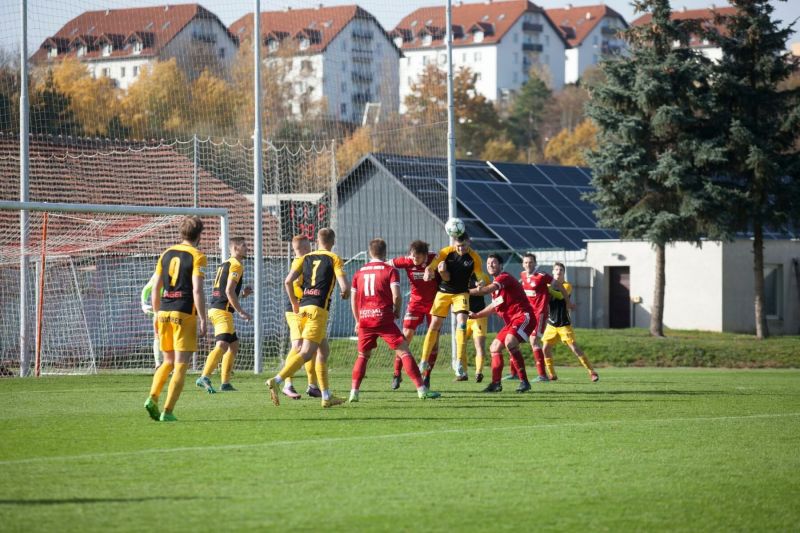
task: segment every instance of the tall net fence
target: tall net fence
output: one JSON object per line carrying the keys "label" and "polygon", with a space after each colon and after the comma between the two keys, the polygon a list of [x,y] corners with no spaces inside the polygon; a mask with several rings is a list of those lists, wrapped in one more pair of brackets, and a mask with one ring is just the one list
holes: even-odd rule
{"label": "tall net fence", "polygon": [[[411,8],[372,1],[354,5],[261,1],[260,36],[254,36],[253,3],[229,0],[175,6],[150,2],[74,0],[59,3],[28,1],[29,201],[180,207],[221,207],[229,210],[230,236],[243,236],[254,249],[254,38],[260,45],[262,116],[262,215],[261,346],[265,369],[279,366],[287,347],[283,312],[287,303],[282,284],[291,258],[290,238],[299,232],[312,236],[322,226],[337,229],[337,252],[345,259],[349,276],[363,263],[368,240],[379,236],[388,240],[390,256],[405,255],[409,242],[420,237],[436,249],[446,243],[442,223],[447,214],[447,190],[426,176],[425,158],[445,159],[447,136],[444,64],[438,60],[418,75],[403,75],[401,48],[409,35],[393,30]],[[22,24],[16,9],[0,20],[0,200],[20,200],[20,39]],[[115,259],[108,291],[123,307],[137,310],[141,285],[147,280],[159,250],[128,254],[141,259]],[[349,302],[333,302],[330,324],[335,363],[350,364],[356,355]],[[137,345],[125,344],[116,357],[123,358],[126,349],[135,363],[120,366],[148,367],[150,326],[142,316],[131,320],[126,336]],[[386,182],[380,167],[395,157],[421,157],[401,185]],[[253,324],[236,321],[242,345],[236,369],[254,368]],[[432,29],[434,40],[442,44],[444,9],[429,20],[420,20],[417,30]],[[200,244],[209,257],[209,271],[220,262],[207,239]],[[415,87],[410,99],[399,91],[401,75]],[[87,289],[77,282],[75,300],[88,306]],[[255,258],[246,261],[245,283],[252,284]],[[9,243],[20,234],[18,226],[3,232]],[[195,363],[201,366],[209,347],[206,339]],[[111,368],[108,357],[95,358],[97,368]],[[175,243],[166,222],[163,246]],[[79,283],[83,266],[74,257],[72,261]],[[36,276],[36,260],[30,261],[29,286]],[[4,348],[4,361],[16,360],[10,346]],[[376,363],[391,358],[376,353]],[[6,326],[14,331],[10,314]]]}

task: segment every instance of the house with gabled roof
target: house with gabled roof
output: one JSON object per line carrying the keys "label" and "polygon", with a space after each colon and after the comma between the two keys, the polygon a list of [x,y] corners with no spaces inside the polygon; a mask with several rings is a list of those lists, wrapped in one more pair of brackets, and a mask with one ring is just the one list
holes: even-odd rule
{"label": "house with gabled roof", "polygon": [[[367,104],[379,105],[381,114],[396,112],[398,107],[397,83],[399,51],[383,28],[373,15],[357,5],[327,7],[321,6],[316,8],[300,9],[287,8],[283,10],[262,12],[260,20],[261,39],[266,48],[265,63],[281,66],[292,95],[291,108],[294,115],[302,115],[307,104],[323,105],[322,111],[334,119],[358,123],[362,121]],[[253,30],[253,16],[250,12],[229,26],[230,32],[242,41],[250,40]]]}
{"label": "house with gabled roof", "polygon": [[69,21],[54,35],[47,38],[31,58],[33,62],[42,65],[53,64],[66,58],[74,58],[86,64],[89,71],[94,77],[107,77],[112,79],[119,88],[126,89],[137,79],[144,69],[155,62],[174,58],[191,79],[197,76],[207,67],[229,67],[234,59],[238,42],[216,15],[199,4],[183,4],[146,7],[87,11]]}
{"label": "house with gabled roof", "polygon": [[[454,4],[452,8],[453,42],[453,65],[455,70],[465,66],[478,75],[476,90],[494,103],[508,98],[526,82],[533,67],[544,71],[554,89],[560,89],[564,83],[564,52],[568,45],[561,32],[553,23],[542,8],[527,0],[507,0],[490,2]],[[446,68],[446,14],[444,5],[418,8],[403,18],[390,34],[404,55],[400,62],[400,96],[401,104],[422,72],[431,64]]]}
{"label": "house with gabled roof", "polygon": [[[724,23],[717,23],[714,16],[719,15],[723,17],[734,15],[736,12],[736,7],[716,7],[712,5],[710,8],[702,9],[683,9],[673,11],[671,15],[672,20],[678,20],[695,21],[707,27],[715,27],[722,34],[726,34],[726,28]],[[692,34],[689,44],[690,47],[699,51],[706,57],[716,62],[722,58],[722,49],[712,43],[702,35]],[[632,27],[640,26],[648,24],[652,21],[652,14],[647,13],[634,20],[631,24]],[[675,42],[675,46],[679,46],[680,43]]]}
{"label": "house with gabled roof", "polygon": [[565,83],[576,83],[587,69],[597,64],[603,57],[623,53],[627,46],[620,33],[629,26],[622,15],[604,4],[580,6],[568,4],[564,7],[546,9],[547,16],[558,26],[569,46],[565,53]]}

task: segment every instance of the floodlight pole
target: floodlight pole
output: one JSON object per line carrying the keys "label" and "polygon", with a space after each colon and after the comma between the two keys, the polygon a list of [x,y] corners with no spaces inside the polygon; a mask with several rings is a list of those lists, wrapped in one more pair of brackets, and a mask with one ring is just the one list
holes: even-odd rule
{"label": "floodlight pole", "polygon": [[[20,202],[27,202],[29,198],[29,123],[27,49],[27,0],[21,0],[20,4],[21,14],[20,63],[20,123],[19,127],[20,143]],[[20,376],[29,375],[27,331],[27,281],[28,259],[26,253],[28,242],[27,232],[28,220],[28,212],[20,209],[20,237],[19,318],[20,368]]]}
{"label": "floodlight pole", "polygon": [[254,132],[253,137],[254,159],[253,177],[254,211],[254,309],[253,317],[254,333],[254,373],[258,374],[262,372],[263,367],[262,356],[262,322],[261,317],[263,256],[262,221],[262,170],[263,164],[261,118],[261,85],[260,81],[261,73],[260,44],[260,0],[254,0],[254,26],[253,35],[254,57]]}
{"label": "floodlight pole", "polygon": [[[455,124],[453,65],[452,43],[453,39],[452,24],[452,0],[447,0],[446,11],[446,43],[447,65],[447,117],[448,121],[447,146],[448,205],[448,215],[451,219],[456,216],[455,145]],[[453,314],[451,321],[451,364],[455,370],[457,361],[456,352],[456,325]]]}

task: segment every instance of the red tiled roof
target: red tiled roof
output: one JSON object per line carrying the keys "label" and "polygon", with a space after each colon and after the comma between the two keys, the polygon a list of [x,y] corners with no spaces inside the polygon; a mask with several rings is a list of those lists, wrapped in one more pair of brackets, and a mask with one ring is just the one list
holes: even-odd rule
{"label": "red tiled roof", "polygon": [[603,4],[598,5],[574,6],[563,8],[546,8],[546,13],[561,31],[571,47],[579,46],[592,30],[606,17],[616,17],[628,26],[621,14]]}
{"label": "red tiled roof", "polygon": [[[482,45],[498,43],[524,13],[541,13],[545,15],[543,23],[551,25],[563,40],[562,34],[549,18],[543,9],[528,0],[507,0],[456,5],[452,6],[452,23],[454,27],[454,46],[460,46],[478,44]],[[416,49],[424,47],[419,36],[425,34],[424,29],[429,27],[442,30],[432,35],[433,41],[429,47],[445,47],[446,10],[444,6],[419,8],[403,18],[393,31],[393,35],[400,34],[411,38],[403,43],[402,49]],[[475,42],[473,35],[476,25],[484,28],[484,39],[480,42]]]}
{"label": "red tiled roof", "polygon": [[[99,145],[93,140],[64,142],[44,137],[30,141],[30,201],[124,205],[171,206],[191,207],[193,203],[193,162],[170,146],[138,143],[133,147],[116,144]],[[242,194],[201,167],[198,171],[198,187],[199,207],[226,207],[229,213],[230,235],[252,236],[253,220],[252,203]],[[19,200],[19,143],[16,136],[0,136],[0,199],[14,201]],[[265,213],[263,217],[263,253],[283,254],[285,250],[280,242],[280,227],[277,219]],[[203,249],[208,253],[216,254],[219,240],[219,220],[208,220],[203,239]],[[19,216],[13,212],[10,218],[0,210],[0,234],[18,230]],[[155,254],[163,242],[145,240],[144,247]],[[14,230],[7,224],[16,224]],[[143,244],[138,242],[140,252]]]}
{"label": "red tiled roof", "polygon": [[[195,18],[216,20],[221,27],[225,27],[216,15],[198,4],[182,4],[151,7],[103,10],[84,12],[67,23],[54,35],[45,40],[32,57],[33,62],[47,59],[47,48],[56,43],[68,42],[72,44],[78,39],[90,46],[85,55],[80,58],[84,60],[111,57],[156,57],[164,47],[188,24]],[[99,39],[104,35],[113,41],[115,48],[110,56],[103,56],[99,44]],[[133,55],[131,49],[121,49],[125,45],[129,45],[134,39],[143,42],[144,47],[140,54]],[[58,58],[77,57],[77,48],[59,47]],[[235,36],[231,36],[235,43]]]}
{"label": "red tiled roof", "polygon": [[[356,18],[360,19],[373,20],[380,27],[376,19],[367,11],[356,5],[299,9],[288,9],[281,11],[265,11],[260,14],[260,30],[263,38],[274,38],[279,41],[288,38],[298,39],[302,36],[310,37],[310,46],[302,52],[310,54],[323,52],[330,43],[344,28],[351,21]],[[240,40],[249,39],[253,31],[253,16],[252,12],[239,18],[229,27],[229,31]]]}
{"label": "red tiled roof", "polygon": [[[714,7],[709,9],[679,10],[672,11],[671,20],[685,20],[704,21],[708,24],[715,27],[721,34],[725,34],[727,30],[725,24],[715,24],[714,19],[715,15],[720,15],[726,17],[736,14],[737,10],[735,7],[724,7],[718,8]],[[634,20],[631,24],[632,27],[645,25],[650,23],[652,19],[652,14],[647,13]],[[700,36],[692,35],[690,43],[691,47],[698,47],[707,45]]]}

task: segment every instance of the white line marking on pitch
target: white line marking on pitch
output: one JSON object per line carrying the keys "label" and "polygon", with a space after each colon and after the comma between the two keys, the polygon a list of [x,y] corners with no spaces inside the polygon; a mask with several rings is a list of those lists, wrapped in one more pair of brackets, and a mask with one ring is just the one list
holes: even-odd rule
{"label": "white line marking on pitch", "polygon": [[248,444],[219,445],[138,450],[130,451],[59,456],[46,456],[21,459],[0,461],[0,466],[52,461],[85,460],[116,457],[124,457],[165,453],[202,452],[221,450],[240,450],[309,444],[329,444],[347,442],[427,436],[433,435],[499,431],[535,430],[553,428],[578,428],[614,424],[687,422],[779,418],[800,416],[800,413],[777,413],[734,416],[702,417],[685,417],[658,419],[626,420],[612,420],[585,422],[478,428],[459,428],[431,431],[411,432],[375,435],[287,440]]}

